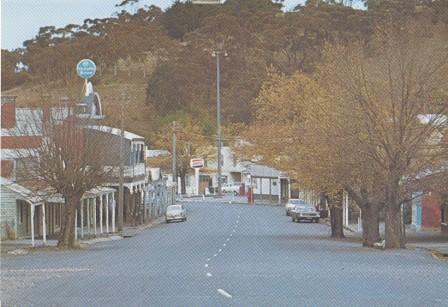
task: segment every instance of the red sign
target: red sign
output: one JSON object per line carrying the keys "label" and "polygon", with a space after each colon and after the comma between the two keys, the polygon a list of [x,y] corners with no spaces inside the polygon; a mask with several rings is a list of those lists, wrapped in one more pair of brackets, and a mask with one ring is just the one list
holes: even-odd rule
{"label": "red sign", "polygon": [[201,158],[193,158],[190,160],[190,164],[191,168],[203,168],[205,163],[204,164],[204,160]]}

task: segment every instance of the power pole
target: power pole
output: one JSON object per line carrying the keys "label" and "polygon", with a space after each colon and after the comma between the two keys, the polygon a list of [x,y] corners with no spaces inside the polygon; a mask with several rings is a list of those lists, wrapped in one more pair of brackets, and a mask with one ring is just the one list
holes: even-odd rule
{"label": "power pole", "polygon": [[123,229],[124,194],[124,136],[124,107],[126,100],[126,95],[123,91],[122,96],[121,110],[120,123],[120,131],[121,129],[120,138],[120,153],[119,176],[119,192],[118,213],[118,231],[122,231]]}
{"label": "power pole", "polygon": [[217,81],[216,83],[217,89],[216,88],[217,94],[217,173],[218,179],[217,177],[218,189],[218,195],[222,195],[222,175],[221,164],[222,160],[221,149],[222,145],[221,138],[221,112],[220,89],[220,58],[221,52],[224,56],[228,56],[226,52],[221,50],[215,50],[212,55],[216,57],[216,67],[217,73],[216,77]]}
{"label": "power pole", "polygon": [[172,144],[172,165],[173,181],[175,184],[175,189],[176,193],[174,194],[177,194],[177,174],[176,147],[176,123],[177,122],[173,121],[172,128],[173,137]]}
{"label": "power pole", "polygon": [[217,117],[217,158],[218,164],[217,168],[218,174],[218,195],[222,195],[222,187],[221,180],[222,176],[221,172],[221,159],[222,161],[221,154],[221,115],[220,111],[221,107],[220,96],[220,51],[218,51],[216,56],[217,62]]}

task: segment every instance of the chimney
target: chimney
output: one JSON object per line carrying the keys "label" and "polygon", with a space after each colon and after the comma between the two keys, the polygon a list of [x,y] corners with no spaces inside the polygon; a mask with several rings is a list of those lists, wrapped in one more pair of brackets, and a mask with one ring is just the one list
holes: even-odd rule
{"label": "chimney", "polygon": [[16,96],[1,96],[1,128],[14,128],[16,124]]}

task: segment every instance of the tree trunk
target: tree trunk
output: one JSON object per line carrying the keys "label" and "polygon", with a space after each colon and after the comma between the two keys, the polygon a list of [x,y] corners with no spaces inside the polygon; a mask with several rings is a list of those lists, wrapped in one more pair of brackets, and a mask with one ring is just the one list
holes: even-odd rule
{"label": "tree trunk", "polygon": [[186,176],[182,174],[180,177],[181,177],[181,194],[186,194]]}
{"label": "tree trunk", "polygon": [[134,202],[134,225],[136,226],[140,224],[141,210],[141,203],[140,192],[137,192],[133,200]]}
{"label": "tree trunk", "polygon": [[334,238],[344,238],[343,225],[343,213],[342,208],[334,206],[331,206],[330,211],[331,219],[331,237]]}
{"label": "tree trunk", "polygon": [[131,226],[136,226],[137,224],[136,225],[137,209],[136,196],[135,192],[131,194],[130,201],[131,206],[130,223],[133,225]]}
{"label": "tree trunk", "polygon": [[327,218],[328,216],[328,211],[326,206],[327,204],[327,195],[326,197],[325,193],[321,192],[319,195],[319,210],[321,218]]}
{"label": "tree trunk", "polygon": [[[402,227],[401,208],[399,198],[399,179],[392,179],[390,183],[386,192],[386,198],[387,202],[386,205],[385,228],[385,249],[404,248],[405,246],[404,234]],[[398,178],[398,176],[394,176],[393,178]]]}
{"label": "tree trunk", "polygon": [[64,211],[63,224],[60,234],[58,242],[58,247],[69,248],[74,248],[75,239],[74,238],[74,229],[75,225],[74,224],[77,205],[79,204],[80,200],[78,199],[74,199],[66,198],[66,207]]}
{"label": "tree trunk", "polygon": [[385,225],[385,249],[403,248],[405,247],[405,243],[403,231],[402,229],[401,214],[400,206],[394,203],[389,203],[386,208]]}
{"label": "tree trunk", "polygon": [[368,247],[373,247],[376,242],[380,241],[379,222],[379,206],[372,204],[365,204],[362,209],[362,218],[363,240],[363,246]]}

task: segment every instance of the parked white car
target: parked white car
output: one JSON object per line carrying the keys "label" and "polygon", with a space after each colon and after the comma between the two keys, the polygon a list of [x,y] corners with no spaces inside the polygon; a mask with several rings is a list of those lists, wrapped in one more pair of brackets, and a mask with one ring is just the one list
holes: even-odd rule
{"label": "parked white car", "polygon": [[286,211],[286,215],[289,216],[292,209],[293,209],[298,205],[304,205],[306,204],[304,200],[300,199],[289,199],[285,206]]}
{"label": "parked white car", "polygon": [[166,222],[168,223],[172,221],[185,221],[187,220],[186,211],[185,207],[182,205],[170,205],[172,206],[168,206],[166,212]]}
{"label": "parked white car", "polygon": [[236,182],[232,183],[228,183],[223,185],[222,188],[222,192],[225,193],[233,193],[234,195],[238,195],[240,191],[240,184],[239,182]]}
{"label": "parked white car", "polygon": [[320,218],[320,214],[319,213],[313,205],[305,204],[307,205],[299,205],[295,206],[295,208],[290,211],[290,213],[293,222],[299,222],[302,220],[309,220],[307,221],[318,223]]}

